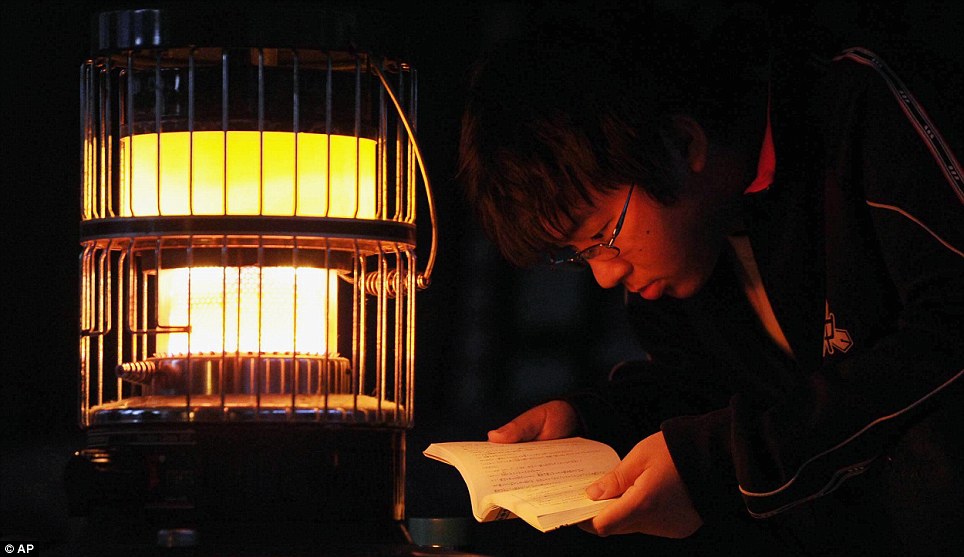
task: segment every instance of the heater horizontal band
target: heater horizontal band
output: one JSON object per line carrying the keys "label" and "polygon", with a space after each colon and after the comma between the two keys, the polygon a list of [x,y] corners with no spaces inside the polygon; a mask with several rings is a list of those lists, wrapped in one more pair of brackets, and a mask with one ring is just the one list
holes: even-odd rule
{"label": "heater horizontal band", "polygon": [[199,235],[276,235],[300,237],[351,239],[388,242],[412,246],[416,244],[416,230],[413,224],[390,221],[315,217],[237,216],[180,216],[176,217],[121,218],[90,220],[80,223],[81,241],[125,237],[149,237]]}
{"label": "heater horizontal band", "polygon": [[405,426],[406,408],[392,401],[371,396],[340,393],[322,394],[271,394],[198,395],[131,397],[100,406],[91,411],[91,423],[98,426],[141,423],[177,423],[190,422],[199,423],[234,422],[305,422],[339,424],[366,424],[380,426]]}
{"label": "heater horizontal band", "polygon": [[[101,53],[192,45],[201,46],[221,45],[234,46],[262,45],[269,46],[345,50],[348,45],[364,45],[376,51],[384,51],[390,46],[397,51],[399,42],[406,44],[410,41],[395,27],[390,34],[381,26],[377,26],[347,10],[318,3],[306,3],[297,7],[297,18],[270,2],[259,6],[252,4],[242,9],[226,10],[216,5],[197,2],[181,5],[170,3],[162,9],[124,9],[98,13],[96,23],[96,33],[91,42],[91,51]],[[376,9],[375,14],[382,16]]]}
{"label": "heater horizontal band", "polygon": [[[192,246],[190,250],[176,247],[162,250],[133,250],[139,255],[141,268],[145,270],[150,269],[214,266],[225,267],[257,266],[261,267],[282,266],[297,267],[304,266],[351,271],[355,253],[349,248],[338,246],[308,246],[300,245],[298,252],[289,247],[272,247],[256,248],[231,246],[222,248]],[[359,253],[365,253],[360,248]]]}

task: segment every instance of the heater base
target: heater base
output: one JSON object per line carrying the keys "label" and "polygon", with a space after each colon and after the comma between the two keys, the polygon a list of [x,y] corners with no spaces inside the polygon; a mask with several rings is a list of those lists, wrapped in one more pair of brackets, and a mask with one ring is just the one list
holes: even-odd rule
{"label": "heater base", "polygon": [[126,425],[89,430],[87,447],[73,455],[64,475],[72,514],[83,523],[81,537],[100,545],[212,549],[234,555],[251,555],[240,548],[313,548],[312,555],[383,555],[378,548],[397,548],[410,542],[399,522],[404,518],[404,487],[405,429],[369,426],[331,426],[319,424],[221,424]]}

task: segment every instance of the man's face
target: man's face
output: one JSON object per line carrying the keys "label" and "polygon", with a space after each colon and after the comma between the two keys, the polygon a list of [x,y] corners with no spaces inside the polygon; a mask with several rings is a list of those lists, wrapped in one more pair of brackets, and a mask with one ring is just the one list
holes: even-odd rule
{"label": "man's face", "polygon": [[[697,195],[690,189],[674,204],[669,206],[661,205],[638,188],[630,200],[624,223],[614,245],[620,248],[620,256],[607,261],[588,260],[596,281],[604,288],[611,288],[621,284],[629,291],[651,300],[666,296],[685,298],[692,296],[703,286],[713,270],[726,239],[723,227],[709,200]],[[596,200],[596,207],[568,240],[577,251],[601,242],[608,242],[625,202],[629,190],[627,186],[599,196]]]}

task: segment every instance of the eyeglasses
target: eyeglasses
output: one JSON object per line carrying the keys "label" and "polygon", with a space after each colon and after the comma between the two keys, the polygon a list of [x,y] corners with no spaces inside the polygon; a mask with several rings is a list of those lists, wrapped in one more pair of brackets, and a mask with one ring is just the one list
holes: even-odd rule
{"label": "eyeglasses", "polygon": [[554,254],[549,254],[549,264],[555,266],[577,265],[582,266],[587,265],[589,260],[608,261],[619,256],[620,250],[614,243],[623,226],[635,184],[631,184],[625,203],[612,234],[608,242],[596,244],[574,253]]}

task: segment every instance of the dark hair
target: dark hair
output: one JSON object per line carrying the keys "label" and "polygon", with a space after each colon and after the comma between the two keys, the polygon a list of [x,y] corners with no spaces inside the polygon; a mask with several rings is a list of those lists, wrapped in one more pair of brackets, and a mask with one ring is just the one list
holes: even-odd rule
{"label": "dark hair", "polygon": [[706,113],[695,109],[716,110],[708,100],[707,80],[699,63],[708,57],[700,54],[696,31],[667,13],[649,9],[631,13],[619,10],[576,21],[573,17],[533,22],[527,32],[493,49],[476,64],[471,75],[461,129],[458,178],[486,233],[510,262],[522,266],[531,265],[571,233],[592,206],[592,195],[632,183],[657,201],[671,205],[679,195],[680,181],[672,161],[680,146],[674,146],[672,118],[679,113],[697,116],[703,124]]}
{"label": "dark hair", "polygon": [[615,28],[600,29],[569,21],[541,22],[529,34],[501,44],[477,63],[471,77],[460,137],[459,179],[487,234],[508,260],[517,265],[530,265],[570,233],[583,217],[578,211],[592,208],[592,194],[633,183],[655,199],[667,204],[675,201],[679,185],[670,163],[671,116],[680,108],[690,78],[684,33],[655,21],[636,22],[637,40],[618,37]]}

